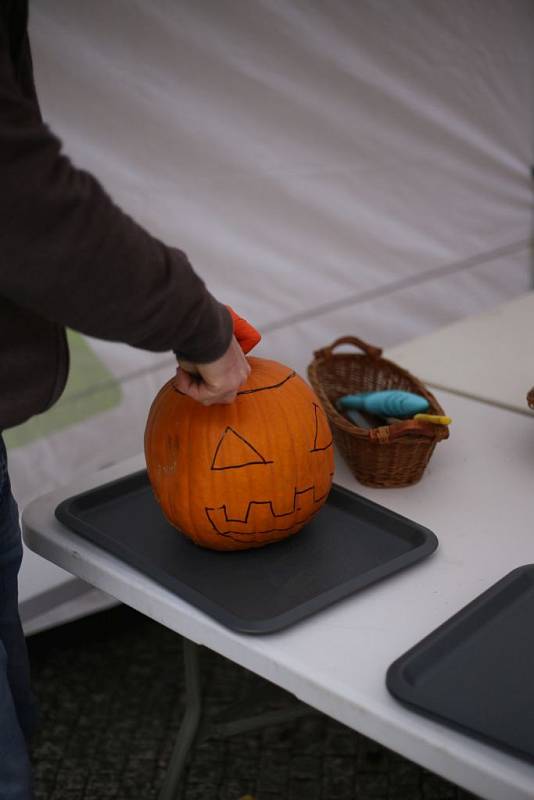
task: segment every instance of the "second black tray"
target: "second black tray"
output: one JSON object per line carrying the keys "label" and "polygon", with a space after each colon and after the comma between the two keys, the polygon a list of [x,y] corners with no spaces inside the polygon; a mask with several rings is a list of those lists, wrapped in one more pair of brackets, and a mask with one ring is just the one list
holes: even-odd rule
{"label": "second black tray", "polygon": [[530,761],[534,761],[534,564],[518,567],[496,583],[393,663],[389,668],[386,679],[388,688],[395,697],[415,710],[461,731]]}
{"label": "second black tray", "polygon": [[145,470],[65,500],[56,509],[56,517],[68,527],[142,572],[231,629],[244,633],[266,633],[279,630],[429,555],[439,545],[436,536],[426,528],[339,486],[334,485],[326,504],[303,530],[286,540],[257,549],[229,552],[207,550],[195,545],[167,522],[154,498]]}

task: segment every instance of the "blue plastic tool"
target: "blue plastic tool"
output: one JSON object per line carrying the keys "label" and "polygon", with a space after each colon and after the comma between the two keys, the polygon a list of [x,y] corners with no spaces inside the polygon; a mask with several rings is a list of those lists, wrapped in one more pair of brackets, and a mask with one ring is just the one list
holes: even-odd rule
{"label": "blue plastic tool", "polygon": [[408,418],[418,413],[423,413],[429,409],[429,402],[423,397],[414,393],[398,390],[387,390],[347,395],[338,399],[338,406],[342,409],[354,409],[384,417]]}

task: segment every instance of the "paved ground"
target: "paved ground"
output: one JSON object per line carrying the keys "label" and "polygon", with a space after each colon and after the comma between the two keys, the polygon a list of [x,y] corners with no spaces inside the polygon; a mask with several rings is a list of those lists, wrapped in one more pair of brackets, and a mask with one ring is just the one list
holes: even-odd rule
{"label": "paved ground", "polygon": [[[122,605],[118,607],[29,639],[34,685],[41,704],[41,726],[33,747],[37,800],[156,800],[183,710],[183,676],[180,637]],[[396,800],[470,800],[474,797],[321,714],[294,722],[230,738],[204,742],[195,749],[182,785],[180,800]],[[264,682],[239,666],[205,649],[202,653],[202,669],[207,707],[213,712],[236,700],[242,692]]]}

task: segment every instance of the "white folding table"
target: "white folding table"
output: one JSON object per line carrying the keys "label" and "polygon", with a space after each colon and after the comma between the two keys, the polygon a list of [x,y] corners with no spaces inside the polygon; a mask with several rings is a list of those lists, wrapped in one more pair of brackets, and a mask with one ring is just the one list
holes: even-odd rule
{"label": "white folding table", "polygon": [[534,412],[527,406],[526,395],[534,385],[534,349],[533,342],[534,320],[534,290],[481,314],[470,316],[389,349],[385,355],[407,369],[429,385],[531,416]]}
{"label": "white folding table", "polygon": [[24,539],[30,549],[195,643],[206,646],[285,689],[304,702],[438,774],[488,800],[525,800],[534,798],[534,766],[404,708],[386,691],[385,670],[396,658],[516,566],[534,562],[534,533],[532,523],[534,460],[534,429],[531,418],[445,392],[438,392],[438,398],[453,421],[450,439],[438,445],[421,483],[411,488],[373,491],[358,484],[338,454],[335,481],[432,529],[441,543],[435,555],[280,632],[263,636],[243,635],[232,632],[147,577],[65,528],[54,516],[55,507],[66,498],[143,468],[142,455],[98,472],[32,502],[23,513]]}

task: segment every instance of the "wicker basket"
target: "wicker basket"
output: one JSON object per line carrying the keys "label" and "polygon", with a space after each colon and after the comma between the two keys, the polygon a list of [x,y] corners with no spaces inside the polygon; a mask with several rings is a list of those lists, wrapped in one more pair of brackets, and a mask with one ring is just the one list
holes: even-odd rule
{"label": "wicker basket", "polygon": [[[440,415],[445,413],[435,398],[419,380],[393,362],[382,358],[382,349],[372,346],[353,336],[345,336],[338,339],[331,345],[315,352],[313,361],[308,368],[309,380],[322,403],[331,425],[335,441],[356,478],[363,484],[375,487],[403,487],[419,482],[438,441],[449,438],[448,427],[418,420],[407,420],[375,428],[366,429],[353,424],[337,411],[335,403],[343,395],[360,392],[393,389],[408,391],[424,396],[430,404],[429,413]],[[350,344],[362,350],[363,354],[342,352],[334,354],[334,349],[343,344]]]}

